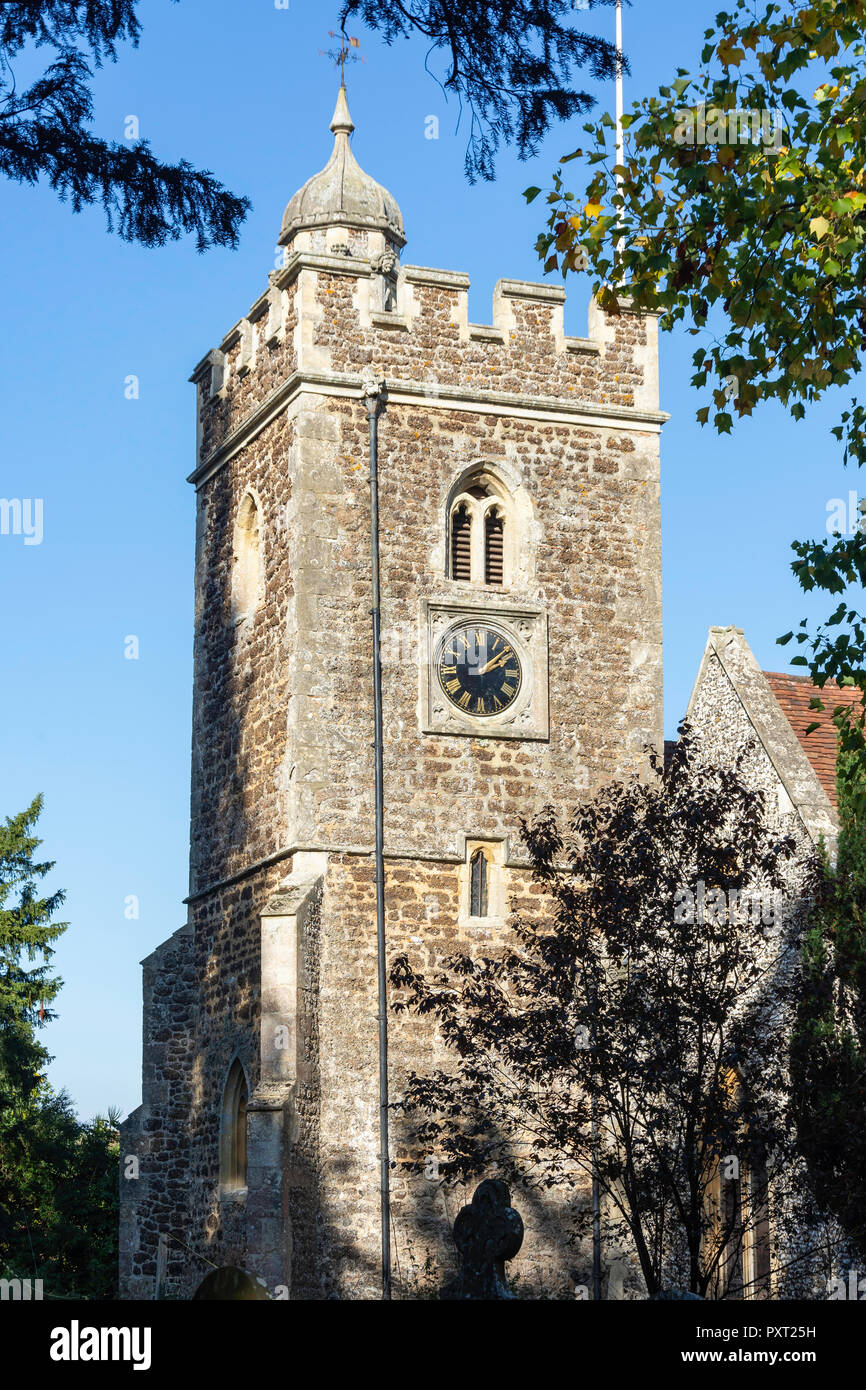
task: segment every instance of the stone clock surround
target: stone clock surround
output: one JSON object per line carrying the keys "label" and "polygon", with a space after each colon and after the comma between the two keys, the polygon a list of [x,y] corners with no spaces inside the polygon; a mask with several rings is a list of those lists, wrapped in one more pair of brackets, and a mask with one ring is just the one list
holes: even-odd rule
{"label": "stone clock surround", "polygon": [[[454,734],[476,737],[527,740],[545,740],[549,738],[548,687],[548,646],[547,615],[544,610],[523,605],[513,606],[486,594],[484,603],[423,601],[421,619],[422,644],[419,665],[420,687],[420,729],[427,734]],[[436,668],[438,649],[445,635],[462,620],[479,623],[485,621],[501,629],[512,643],[520,659],[522,672],[521,689],[513,704],[494,716],[473,716],[464,714],[447,699],[440,687]]]}

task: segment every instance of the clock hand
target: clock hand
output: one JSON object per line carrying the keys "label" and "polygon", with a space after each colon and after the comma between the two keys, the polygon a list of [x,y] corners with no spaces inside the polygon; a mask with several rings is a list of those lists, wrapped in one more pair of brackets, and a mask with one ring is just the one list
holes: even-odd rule
{"label": "clock hand", "polygon": [[479,676],[484,674],[498,665],[502,664],[512,656],[510,648],[503,653],[487,662],[484,666],[479,669],[477,673]]}

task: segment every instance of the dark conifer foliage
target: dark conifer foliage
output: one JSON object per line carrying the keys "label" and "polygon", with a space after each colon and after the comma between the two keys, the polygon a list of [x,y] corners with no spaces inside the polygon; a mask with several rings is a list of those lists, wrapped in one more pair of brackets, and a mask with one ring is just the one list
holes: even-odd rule
{"label": "dark conifer foliage", "polygon": [[[152,248],[190,233],[200,252],[213,245],[236,246],[240,227],[251,204],[227,191],[209,171],[199,171],[185,159],[175,164],[162,163],[143,139],[129,145],[105,141],[93,133],[92,68],[116,60],[119,44],[137,46],[141,30],[134,0],[30,0],[0,6],[0,172],[16,182],[34,184],[43,178],[77,212],[87,205],[102,204],[110,232]],[[15,76],[16,59],[33,49],[47,49],[52,55],[40,77],[20,90]]]}
{"label": "dark conifer foliage", "polygon": [[[496,154],[501,145],[514,143],[522,160],[535,155],[544,136],[555,122],[581,116],[595,104],[591,95],[575,89],[575,70],[585,67],[595,79],[611,79],[616,73],[616,48],[611,39],[581,32],[577,23],[581,17],[572,0],[405,0],[345,0],[340,17],[343,26],[355,17],[381,33],[387,43],[419,33],[430,41],[430,54],[442,49],[446,63],[440,79],[447,94],[452,92],[469,112],[470,128],[465,167],[470,181],[494,178]],[[590,0],[589,7],[612,5],[616,0]]]}
{"label": "dark conifer foliage", "polygon": [[36,856],[41,842],[34,832],[43,801],[38,796],[26,810],[0,823],[0,1278],[42,1280],[45,1298],[76,1297],[99,1299],[113,1297],[116,1288],[119,1143],[115,1113],[80,1123],[67,1094],[54,1092],[44,1073],[51,1058],[37,1035],[56,1016],[52,1005],[63,983],[50,969],[55,943],[68,925],[54,919],[65,895],[61,889],[44,895],[39,886],[55,865]]}

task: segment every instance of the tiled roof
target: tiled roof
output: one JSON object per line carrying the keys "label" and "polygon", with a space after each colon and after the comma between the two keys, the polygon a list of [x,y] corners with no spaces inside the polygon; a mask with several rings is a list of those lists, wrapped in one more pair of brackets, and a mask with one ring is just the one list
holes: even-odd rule
{"label": "tiled roof", "polygon": [[[834,808],[837,804],[835,779],[837,736],[832,720],[833,709],[840,704],[857,704],[860,699],[860,691],[851,687],[839,687],[833,682],[828,681],[822,690],[811,683],[808,677],[795,676],[789,673],[763,672],[777,700],[794,731]],[[825,706],[824,711],[810,710],[810,702],[816,696]],[[806,730],[813,722],[820,726],[807,735]]]}

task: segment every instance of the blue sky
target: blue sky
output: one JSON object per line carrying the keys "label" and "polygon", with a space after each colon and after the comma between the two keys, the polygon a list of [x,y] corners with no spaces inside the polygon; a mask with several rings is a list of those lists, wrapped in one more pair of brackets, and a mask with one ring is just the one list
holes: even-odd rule
{"label": "blue sky", "polygon": [[[284,206],[295,189],[327,161],[337,78],[326,56],[337,7],[301,0],[279,9],[273,0],[142,0],[143,40],[96,76],[96,131],[120,140],[130,114],[161,158],[187,158],[254,202],[238,249],[197,255],[189,240],[150,252],[109,237],[99,209],[75,216],[46,189],[0,185],[4,311],[2,497],[43,499],[43,543],[27,546],[22,536],[0,535],[0,590],[3,596],[0,814],[13,814],[42,791],[44,854],[58,862],[50,884],[68,889],[64,915],[71,923],[54,959],[65,985],[45,1041],[56,1057],[50,1073],[86,1117],[112,1103],[129,1110],[140,1101],[140,959],[184,921],[187,878],[194,498],[185,478],[193,466],[194,400],[188,373],[265,288]],[[842,468],[829,431],[836,402],[798,426],[773,409],[721,441],[693,421],[699,400],[688,384],[692,339],[668,335],[661,340],[662,405],[672,416],[662,440],[666,726],[670,735],[682,716],[710,624],[739,624],[764,668],[788,669],[775,637],[825,605],[804,602],[789,569],[791,539],[824,534],[827,501],[857,484]],[[542,206],[526,207],[520,192],[533,182],[544,186],[559,157],[580,142],[580,128],[559,128],[529,165],[502,154],[496,183],[467,185],[463,172],[466,129],[425,69],[421,42],[386,47],[359,28],[365,60],[348,70],[356,156],[400,201],[408,236],[407,262],[469,272],[471,320],[489,323],[492,288],[499,277],[542,279],[534,248]],[[716,3],[637,0],[625,16],[625,45],[632,67],[625,102],[693,63]],[[589,282],[577,276],[568,284],[567,332],[585,334]],[[586,15],[586,27],[613,33],[612,9]],[[429,115],[439,116],[439,140],[424,138]],[[125,659],[126,638],[138,638],[139,659]],[[139,378],[139,399],[124,396],[129,375]],[[124,916],[131,895],[141,903],[137,920]],[[612,89],[597,88],[600,104],[613,107]]]}

